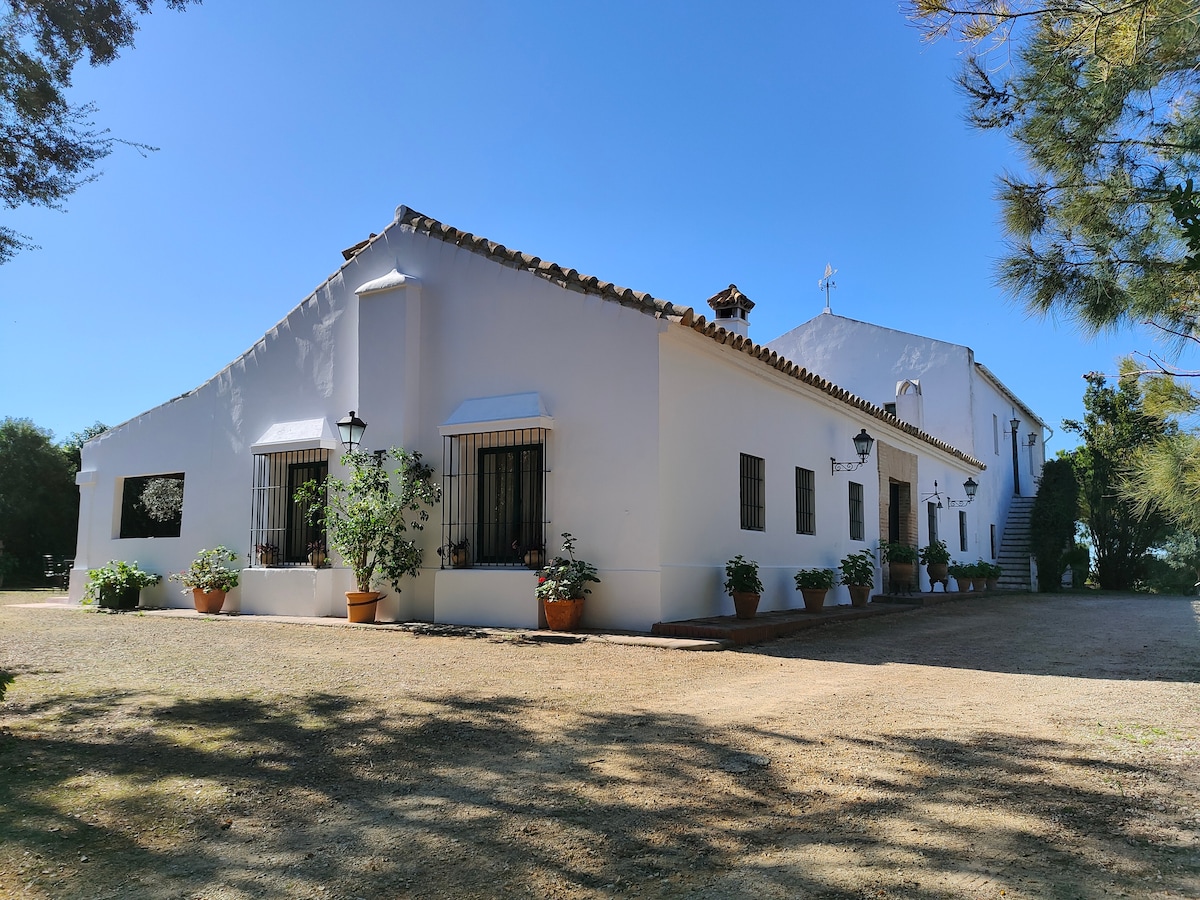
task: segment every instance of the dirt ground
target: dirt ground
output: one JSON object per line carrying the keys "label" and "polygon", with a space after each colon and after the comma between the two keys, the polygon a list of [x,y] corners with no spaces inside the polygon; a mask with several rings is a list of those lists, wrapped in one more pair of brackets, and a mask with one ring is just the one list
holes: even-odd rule
{"label": "dirt ground", "polygon": [[184,618],[14,607],[29,596],[0,593],[0,668],[17,675],[0,710],[0,896],[26,898],[384,898],[388,897],[989,898],[1200,898],[1200,605],[1186,598],[1063,596],[971,600],[831,627],[743,650],[697,653],[590,642],[554,645],[502,636],[428,635],[415,630],[304,626],[248,617]]}

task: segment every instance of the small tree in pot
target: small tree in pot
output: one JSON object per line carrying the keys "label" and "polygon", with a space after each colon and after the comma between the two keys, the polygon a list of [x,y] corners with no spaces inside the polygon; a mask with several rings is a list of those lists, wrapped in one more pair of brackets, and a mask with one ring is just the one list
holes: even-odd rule
{"label": "small tree in pot", "polygon": [[758,562],[746,560],[739,554],[728,561],[725,567],[726,579],[724,590],[734,599],[736,618],[749,619],[755,616],[763,588],[758,572]]}
{"label": "small tree in pot", "polygon": [[846,556],[839,563],[841,583],[847,586],[851,596],[852,606],[863,608],[868,604],[870,595],[874,587],[876,565],[873,553],[866,548]]}
{"label": "small tree in pot", "polygon": [[803,595],[806,612],[817,612],[823,608],[826,594],[834,585],[836,580],[834,570],[825,568],[800,569],[794,576],[796,587]]}
{"label": "small tree in pot", "polygon": [[576,540],[570,533],[564,532],[562,549],[566,556],[557,556],[538,571],[536,595],[542,602],[548,628],[557,631],[571,631],[577,628],[582,617],[584,596],[591,593],[588,583],[599,583],[596,567],[590,563],[575,558],[574,552]]}
{"label": "small tree in pot", "polygon": [[[419,573],[424,555],[412,535],[423,530],[430,508],[440,500],[441,488],[433,479],[433,468],[421,462],[421,454],[395,448],[375,454],[355,451],[343,455],[342,462],[350,471],[346,481],[329,475],[323,482],[308,481],[296,492],[295,499],[315,526],[324,526],[328,546],[338,553],[352,572],[357,591],[347,593],[347,613],[351,622],[374,622],[377,601],[383,596],[375,587],[387,583],[399,591],[402,577]],[[390,457],[398,466],[390,473],[385,464]]]}

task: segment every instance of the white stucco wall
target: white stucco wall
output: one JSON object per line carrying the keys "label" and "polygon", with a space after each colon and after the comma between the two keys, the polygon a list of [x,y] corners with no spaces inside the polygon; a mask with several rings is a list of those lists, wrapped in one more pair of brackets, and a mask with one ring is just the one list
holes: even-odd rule
{"label": "white stucco wall", "polygon": [[[1021,496],[1034,496],[1044,457],[1043,424],[1013,398],[990,372],[981,371],[970,348],[830,314],[821,314],[767,344],[782,355],[817,372],[878,405],[896,401],[896,384],[908,380],[920,380],[923,429],[984,462],[989,469],[974,478],[981,486],[968,512],[978,543],[973,542],[969,561],[992,558],[991,525],[996,524],[996,552],[1000,545],[1014,490],[1012,450],[1009,422],[1015,416],[1022,421],[1018,439],[1025,445],[1030,431],[1037,435],[1033,451],[1024,445],[1018,450]],[[951,482],[951,497],[965,500],[961,478]],[[921,492],[932,491],[932,478],[922,473]],[[903,418],[903,400],[896,411]]]}

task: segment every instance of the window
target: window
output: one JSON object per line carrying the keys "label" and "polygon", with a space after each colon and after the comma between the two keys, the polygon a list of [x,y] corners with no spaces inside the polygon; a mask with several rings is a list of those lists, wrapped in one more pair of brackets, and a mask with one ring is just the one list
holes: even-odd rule
{"label": "window", "polygon": [[865,540],[865,526],[863,485],[855,482],[849,482],[849,513],[850,535],[851,540],[861,541]]}
{"label": "window", "polygon": [[885,402],[883,405],[884,411],[894,416],[897,414],[897,406],[896,402]]}
{"label": "window", "polygon": [[960,551],[965,552],[968,550],[967,517],[965,511],[959,511],[959,535]]}
{"label": "window", "polygon": [[927,505],[927,520],[928,540],[929,544],[934,544],[939,538],[937,512],[938,504],[930,501]]}
{"label": "window", "polygon": [[796,530],[798,534],[815,534],[815,476],[813,471],[798,466],[795,470],[796,482]]}
{"label": "window", "polygon": [[309,480],[322,482],[328,475],[328,449],[311,449],[255,455],[252,495],[251,547],[274,547],[275,553],[268,555],[253,554],[254,562],[270,560],[269,565],[294,567],[308,564],[310,548],[313,544],[324,544],[325,536],[323,527],[309,522],[304,509],[294,501],[295,492]]}
{"label": "window", "polygon": [[740,454],[740,489],[741,529],[746,530],[765,531],[765,460],[748,454]]}
{"label": "window", "polygon": [[[525,565],[525,555],[530,550],[545,550],[547,470],[546,428],[529,428],[498,432],[445,435],[443,441],[443,503],[442,546],[465,549],[462,559],[465,564],[518,567]],[[444,556],[441,564],[459,564]]]}
{"label": "window", "polygon": [[123,479],[119,533],[119,538],[180,537],[184,486],[184,473],[130,477]]}
{"label": "window", "polygon": [[995,455],[999,455],[1000,451],[1000,435],[999,420],[997,415],[993,414],[993,429],[994,451]]}
{"label": "window", "polygon": [[542,505],[542,448],[540,444],[522,446],[481,448],[478,452],[478,502],[477,561],[481,563],[502,563],[512,558],[515,549],[531,547],[541,543],[540,530]]}
{"label": "window", "polygon": [[995,559],[997,555],[997,527],[994,523],[990,525],[990,558]]}

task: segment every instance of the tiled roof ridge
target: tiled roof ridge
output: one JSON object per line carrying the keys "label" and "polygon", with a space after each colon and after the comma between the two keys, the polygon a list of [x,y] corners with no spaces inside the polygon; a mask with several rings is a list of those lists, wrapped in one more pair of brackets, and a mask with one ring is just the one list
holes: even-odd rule
{"label": "tiled roof ridge", "polygon": [[[396,210],[396,223],[503,263],[524,269],[566,288],[598,295],[605,299],[638,309],[650,315],[668,320],[756,358],[785,375],[795,378],[963,461],[984,470],[985,464],[942,440],[901,419],[743,336],[734,333],[696,313],[691,307],[681,307],[643,292],[619,286],[519,251],[513,250],[486,238],[459,230],[403,205]],[[369,244],[375,238],[369,238],[362,246]]]}
{"label": "tiled roof ridge", "polygon": [[680,316],[691,309],[652,296],[648,293],[617,285],[520,251],[514,250],[481,236],[459,230],[405,206],[399,206],[396,215],[396,223],[464,248],[510,266],[525,270],[555,283],[564,288],[597,295],[656,317]]}

